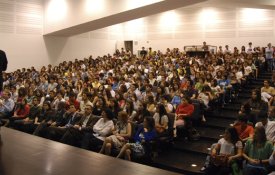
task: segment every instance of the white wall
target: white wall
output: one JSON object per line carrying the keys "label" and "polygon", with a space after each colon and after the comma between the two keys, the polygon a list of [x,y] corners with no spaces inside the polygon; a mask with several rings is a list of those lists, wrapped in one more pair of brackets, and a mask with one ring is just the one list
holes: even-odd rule
{"label": "white wall", "polygon": [[115,50],[115,48],[116,40],[92,39],[88,37],[83,37],[77,36],[75,37],[65,38],[53,37],[49,37],[45,38],[46,48],[47,46],[47,51],[49,54],[48,56],[51,58],[55,58],[52,64],[57,65],[61,62],[70,60],[74,60],[76,58],[80,59],[87,58],[91,55],[95,58],[98,56],[102,56],[108,54],[108,53],[113,54]]}
{"label": "white wall", "polygon": [[72,59],[87,57],[92,54],[94,57],[103,55],[107,53],[113,53],[115,49],[115,45],[116,41],[103,38],[96,39],[89,36],[77,36],[69,38],[55,37],[43,37],[43,0],[16,0],[12,1],[8,0],[0,0],[0,49],[6,52],[9,62],[7,71],[13,71],[24,67],[29,68],[33,66],[39,69],[43,66],[50,64],[54,64],[55,65],[65,60],[74,60]]}
{"label": "white wall", "polygon": [[195,6],[191,7],[183,8],[143,18],[112,26],[102,29],[90,32],[92,36],[108,39],[118,39],[117,49],[124,46],[123,40],[134,40],[134,53],[143,46],[147,47],[152,47],[156,50],[164,50],[168,47],[172,48],[177,47],[181,49],[187,45],[201,45],[204,40],[211,45],[224,46],[227,44],[233,49],[234,45],[240,48],[243,45],[247,46],[250,40],[254,46],[265,46],[270,42],[275,45],[275,10],[253,9],[249,9],[230,7],[207,7],[202,8]]}

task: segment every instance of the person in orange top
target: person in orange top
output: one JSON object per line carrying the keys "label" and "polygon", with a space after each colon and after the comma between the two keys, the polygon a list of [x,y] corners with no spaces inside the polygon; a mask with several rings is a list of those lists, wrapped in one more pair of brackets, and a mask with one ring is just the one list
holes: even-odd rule
{"label": "person in orange top", "polygon": [[254,130],[253,126],[247,124],[248,119],[247,118],[245,115],[239,115],[238,118],[237,122],[234,125],[235,129],[236,129],[239,136],[242,141],[243,142],[247,141],[249,138],[252,139],[254,134]]}

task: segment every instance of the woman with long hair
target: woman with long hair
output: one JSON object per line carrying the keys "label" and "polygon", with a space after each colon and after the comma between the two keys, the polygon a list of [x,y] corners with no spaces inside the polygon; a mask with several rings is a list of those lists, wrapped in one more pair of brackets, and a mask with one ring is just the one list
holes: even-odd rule
{"label": "woman with long hair", "polygon": [[205,170],[205,174],[208,175],[226,175],[232,173],[234,168],[234,172],[239,171],[237,163],[237,160],[242,157],[242,147],[243,149],[242,143],[235,128],[234,127],[226,128],[223,138],[221,138],[211,151],[210,160],[210,164]]}
{"label": "woman with long hair", "polygon": [[124,159],[129,160],[131,160],[131,156],[132,152],[135,156],[143,156],[146,152],[146,148],[145,144],[147,141],[147,143],[151,141],[156,137],[155,124],[154,119],[151,117],[145,117],[143,123],[143,125],[140,125],[134,137],[134,143],[128,143],[124,145],[120,151],[120,152],[117,157],[118,158],[124,157]]}
{"label": "woman with long hair", "polygon": [[255,130],[253,139],[249,139],[245,144],[243,156],[247,163],[244,169],[245,174],[248,175],[266,175],[267,173],[267,168],[269,165],[269,159],[273,152],[273,144],[269,141],[268,141],[266,137],[265,128],[263,127],[256,127]]}
{"label": "woman with long hair", "polygon": [[128,122],[128,116],[126,112],[122,111],[118,113],[118,120],[115,126],[112,130],[112,135],[106,138],[100,151],[100,153],[107,154],[105,155],[110,155],[111,153],[111,149],[113,148],[117,149],[121,149],[122,146],[129,141],[129,139],[131,136],[132,127],[131,129],[131,123]]}
{"label": "woman with long hair", "polygon": [[168,127],[168,117],[167,112],[164,105],[162,104],[158,104],[156,108],[156,112],[153,117],[155,121],[155,128],[158,134],[158,135],[162,135],[166,133],[164,132],[167,131]]}

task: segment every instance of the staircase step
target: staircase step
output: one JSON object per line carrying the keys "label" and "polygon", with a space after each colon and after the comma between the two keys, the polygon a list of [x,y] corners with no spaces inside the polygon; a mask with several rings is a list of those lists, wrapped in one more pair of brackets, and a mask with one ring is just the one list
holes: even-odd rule
{"label": "staircase step", "polygon": [[224,133],[224,129],[215,128],[211,128],[204,126],[197,126],[196,128],[200,134],[201,138],[205,140],[209,140],[215,142],[217,142]]}
{"label": "staircase step", "polygon": [[195,154],[192,152],[183,152],[175,149],[171,149],[171,150],[157,156],[157,157],[154,161],[154,166],[160,168],[167,170],[190,175],[200,175],[204,174],[199,170],[204,166],[204,164],[206,157],[207,156],[199,154]]}
{"label": "staircase step", "polygon": [[199,139],[201,140],[195,141],[191,141],[185,140],[175,141],[174,145],[173,149],[174,148],[180,151],[191,152],[201,154],[207,156],[209,149],[214,142],[215,144],[215,142],[207,140]]}
{"label": "staircase step", "polygon": [[[209,118],[214,118],[223,119],[221,118],[230,119],[236,119],[237,115],[238,115],[238,111],[226,110],[220,110],[222,111],[215,110],[217,111],[207,112],[205,114],[206,119]],[[238,109],[239,111],[240,107],[240,104],[235,104],[233,105],[238,105],[239,106]],[[232,105],[234,104],[230,104]]]}
{"label": "staircase step", "polygon": [[230,126],[230,124],[234,123],[235,119],[223,119],[225,118],[221,119],[213,118],[208,118],[204,125],[209,127],[214,128],[224,129]]}

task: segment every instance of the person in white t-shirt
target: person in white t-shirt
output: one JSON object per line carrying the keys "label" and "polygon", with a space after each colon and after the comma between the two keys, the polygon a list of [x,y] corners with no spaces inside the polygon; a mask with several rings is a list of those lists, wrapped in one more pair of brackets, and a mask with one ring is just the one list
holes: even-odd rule
{"label": "person in white t-shirt", "polygon": [[236,166],[236,164],[235,160],[242,157],[242,151],[243,147],[242,143],[239,138],[238,134],[235,128],[234,127],[230,127],[225,130],[224,137],[220,139],[211,152],[211,159],[210,164],[205,170],[205,174],[208,175],[218,175],[229,174],[231,171],[232,166]]}
{"label": "person in white t-shirt", "polygon": [[254,51],[254,49],[252,45],[252,42],[249,42],[248,45],[246,52],[249,54],[253,53]]}
{"label": "person in white t-shirt", "polygon": [[265,131],[267,139],[268,140],[274,143],[275,143],[275,121],[269,121],[268,118],[268,114],[266,113],[261,113],[258,115],[258,119],[259,121],[260,122],[256,123],[255,127],[260,127],[260,126],[265,128]]}

